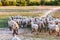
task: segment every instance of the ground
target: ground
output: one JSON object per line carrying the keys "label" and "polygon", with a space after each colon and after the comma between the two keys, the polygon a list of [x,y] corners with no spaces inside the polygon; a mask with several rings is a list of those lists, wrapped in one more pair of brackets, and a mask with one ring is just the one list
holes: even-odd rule
{"label": "ground", "polygon": [[[31,33],[31,30],[27,28],[20,28],[19,31],[19,35],[16,36],[23,40],[60,40],[60,37],[55,36],[53,35],[49,35],[48,32],[44,33],[39,33],[37,36],[34,31],[34,33]],[[11,31],[7,28],[0,28],[0,40],[11,40],[13,36],[12,35],[12,31]]]}
{"label": "ground", "polygon": [[[0,7],[0,40],[11,40],[13,36],[12,36],[12,31],[11,31],[7,28],[8,27],[7,21],[8,22],[8,18],[9,16],[14,16],[20,14],[20,15],[26,15],[27,14],[28,17],[30,15],[30,16],[36,16],[36,15],[39,15],[37,14],[38,11],[41,11],[39,12],[40,15],[41,17],[42,13],[44,13],[51,9],[56,7],[60,7],[60,6],[39,6],[37,7],[37,6],[30,6],[28,7],[28,6],[25,6],[25,7],[15,7],[15,6],[14,7],[10,7],[10,6],[9,7],[4,6],[4,7]],[[31,33],[31,29],[28,28],[21,28],[19,29],[19,35],[16,36],[19,37],[20,39],[22,39],[22,40],[60,40],[60,36],[58,37],[54,35],[49,35],[48,32],[45,33],[40,33],[37,35],[35,33]],[[13,10],[9,10],[9,9],[14,9],[14,11],[16,11],[16,12],[13,12]],[[18,10],[21,10],[22,9],[22,11],[18,11]],[[36,14],[32,14],[32,13],[35,13],[36,12]],[[57,16],[60,14],[60,11],[59,13]],[[17,11],[15,9],[17,9]],[[7,11],[6,13],[5,11]],[[42,12],[41,14],[40,12]],[[32,10],[32,11],[29,11]],[[4,12],[1,12],[4,11]],[[1,10],[1,9],[3,9]],[[34,10],[34,12],[33,11]],[[7,10],[6,10],[7,9]],[[27,11],[27,12],[26,11]],[[30,12],[30,13],[29,13]],[[28,14],[29,13],[29,14]],[[31,14],[31,15],[30,14]],[[55,15],[56,16],[56,15]]]}

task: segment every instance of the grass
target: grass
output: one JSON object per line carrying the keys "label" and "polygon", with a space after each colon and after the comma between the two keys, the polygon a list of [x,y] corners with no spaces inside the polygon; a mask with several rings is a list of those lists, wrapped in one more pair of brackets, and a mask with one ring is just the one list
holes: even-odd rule
{"label": "grass", "polygon": [[[27,16],[28,17],[29,16],[34,17],[43,15],[43,13],[40,13],[36,14],[38,13],[34,14],[34,13],[23,12],[19,13],[21,12],[8,12],[10,13],[7,12],[5,13],[0,13],[0,28],[4,28],[8,27],[7,21],[8,23],[8,17],[11,16],[21,15],[22,16]],[[55,12],[54,17],[59,17],[60,18],[59,14],[60,16],[60,13],[56,13]]]}
{"label": "grass", "polygon": [[8,16],[0,16],[0,28],[4,28],[8,26],[7,22],[8,20]]}
{"label": "grass", "polygon": [[60,18],[60,11],[58,11],[54,13],[53,16],[53,17],[58,18]]}
{"label": "grass", "polygon": [[26,17],[30,16],[35,17],[36,16],[40,16],[44,13],[37,13],[39,14],[35,13],[37,14],[31,13],[22,13],[24,12],[20,13],[14,12],[9,13],[5,12],[7,13],[1,13],[0,16],[0,28],[4,28],[8,27],[8,22],[7,24],[8,20],[8,17],[11,16],[21,15],[22,16],[28,16]]}
{"label": "grass", "polygon": [[30,0],[30,2],[40,2],[42,0]]}

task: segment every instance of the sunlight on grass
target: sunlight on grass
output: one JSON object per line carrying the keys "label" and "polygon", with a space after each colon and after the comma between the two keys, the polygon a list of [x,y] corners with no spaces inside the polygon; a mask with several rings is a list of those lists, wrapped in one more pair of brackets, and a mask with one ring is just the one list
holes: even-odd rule
{"label": "sunlight on grass", "polygon": [[42,0],[30,0],[30,2],[40,2]]}

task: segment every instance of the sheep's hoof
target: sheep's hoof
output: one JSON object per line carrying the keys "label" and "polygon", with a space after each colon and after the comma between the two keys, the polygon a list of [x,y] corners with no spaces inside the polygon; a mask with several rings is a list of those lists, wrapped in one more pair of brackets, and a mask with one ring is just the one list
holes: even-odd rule
{"label": "sheep's hoof", "polygon": [[51,33],[48,34],[51,35]]}
{"label": "sheep's hoof", "polygon": [[33,32],[34,31],[30,32],[33,33]]}
{"label": "sheep's hoof", "polygon": [[50,31],[49,34],[50,35],[51,35]]}
{"label": "sheep's hoof", "polygon": [[35,34],[38,35],[38,33]]}
{"label": "sheep's hoof", "polygon": [[58,33],[56,36],[60,36]]}
{"label": "sheep's hoof", "polygon": [[15,34],[18,35],[18,34],[19,33]]}
{"label": "sheep's hoof", "polygon": [[56,36],[60,36],[58,32]]}

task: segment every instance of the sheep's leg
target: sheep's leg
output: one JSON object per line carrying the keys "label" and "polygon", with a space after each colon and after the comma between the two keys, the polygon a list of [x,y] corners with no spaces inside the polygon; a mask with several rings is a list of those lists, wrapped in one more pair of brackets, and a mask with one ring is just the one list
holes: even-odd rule
{"label": "sheep's leg", "polygon": [[40,27],[42,33],[43,30],[43,27],[41,23],[41,29]]}
{"label": "sheep's leg", "polygon": [[23,28],[25,24],[26,23],[23,23]]}
{"label": "sheep's leg", "polygon": [[47,27],[46,23],[44,23],[45,27],[45,32],[47,32]]}
{"label": "sheep's leg", "polygon": [[10,31],[12,31],[12,27],[9,27]]}
{"label": "sheep's leg", "polygon": [[36,29],[36,33],[38,36],[38,29]]}
{"label": "sheep's leg", "polygon": [[35,32],[34,31],[34,28],[32,28],[32,32],[31,33]]}
{"label": "sheep's leg", "polygon": [[27,27],[27,24],[23,25],[26,27]]}
{"label": "sheep's leg", "polygon": [[16,31],[16,35],[18,35],[18,28]]}
{"label": "sheep's leg", "polygon": [[17,36],[18,34],[18,29],[14,29],[13,32],[13,37],[15,33]]}
{"label": "sheep's leg", "polygon": [[49,35],[51,35],[51,30],[49,30]]}
{"label": "sheep's leg", "polygon": [[19,28],[20,30],[20,24],[18,24]]}
{"label": "sheep's leg", "polygon": [[14,35],[15,33],[16,35],[16,30],[13,29],[13,37]]}
{"label": "sheep's leg", "polygon": [[40,32],[42,32],[42,25],[40,23]]}
{"label": "sheep's leg", "polygon": [[49,27],[47,25],[46,27],[46,31],[49,31]]}
{"label": "sheep's leg", "polygon": [[25,22],[23,27],[26,27],[26,23]]}
{"label": "sheep's leg", "polygon": [[52,30],[52,34],[55,34],[55,30]]}
{"label": "sheep's leg", "polygon": [[56,36],[60,36],[58,31],[57,33],[56,31]]}
{"label": "sheep's leg", "polygon": [[[45,23],[43,24],[44,30],[44,32],[47,32],[49,30],[48,25],[49,24]],[[44,24],[45,24],[45,25],[44,26]]]}
{"label": "sheep's leg", "polygon": [[57,36],[59,36],[59,32],[57,32]]}
{"label": "sheep's leg", "polygon": [[41,31],[41,27],[39,25],[38,30],[40,33]]}
{"label": "sheep's leg", "polygon": [[38,27],[38,31],[40,32],[40,27]]}
{"label": "sheep's leg", "polygon": [[46,28],[43,22],[43,32],[46,32]]}

